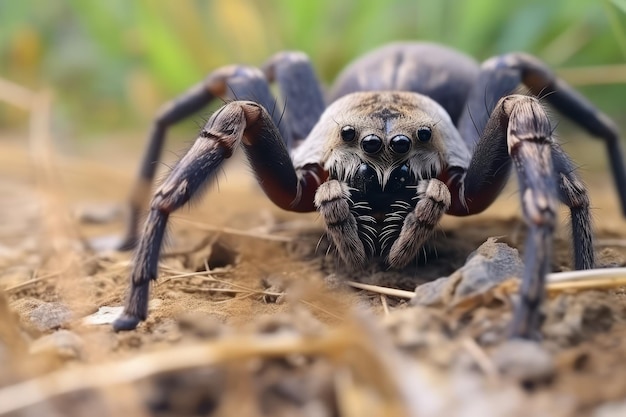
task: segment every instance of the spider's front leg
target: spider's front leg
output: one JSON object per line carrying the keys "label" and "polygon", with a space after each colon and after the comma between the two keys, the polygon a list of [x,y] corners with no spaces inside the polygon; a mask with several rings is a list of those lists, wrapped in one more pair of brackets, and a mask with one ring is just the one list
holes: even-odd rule
{"label": "spider's front leg", "polygon": [[393,244],[387,257],[387,262],[391,267],[398,268],[404,267],[410,262],[415,259],[416,255],[427,239],[431,236],[434,229],[450,206],[451,202],[451,195],[449,190],[445,184],[438,179],[433,178],[426,180],[422,180],[418,182],[417,191],[417,203],[413,211],[405,217],[399,236]]}
{"label": "spider's front leg", "polygon": [[511,331],[513,337],[538,338],[541,326],[541,307],[545,294],[545,277],[550,271],[550,266],[553,250],[553,237],[556,221],[556,213],[558,202],[558,192],[552,160],[552,131],[547,115],[536,99],[520,96],[511,96],[504,99],[497,113],[502,112],[501,116],[508,115],[507,144],[518,178],[523,214],[529,229],[525,245],[525,268],[520,291],[521,298],[514,314],[514,319]]}
{"label": "spider's front leg", "polygon": [[[618,128],[613,121],[579,93],[553,73],[546,65],[536,58],[523,53],[511,53],[492,58],[483,63],[480,74],[468,96],[467,105],[459,123],[459,130],[471,149],[476,145],[494,107],[500,98],[513,94],[520,85],[524,85],[532,94],[545,100],[560,112],[594,136],[604,141],[607,151],[610,166],[623,213],[626,215],[626,165]],[[576,206],[585,206],[586,202],[575,196],[581,193],[575,190],[578,188],[575,184],[571,190],[575,195],[569,195],[568,187],[560,183],[562,201],[572,208]],[[557,155],[553,161],[558,172],[569,178],[573,169],[560,170],[570,164]],[[488,151],[486,159],[491,155]],[[575,217],[574,209],[571,217]]]}
{"label": "spider's front leg", "polygon": [[525,267],[520,294],[521,298],[514,315],[512,337],[537,338],[541,323],[540,307],[545,295],[545,278],[550,269],[557,207],[559,198],[571,208],[573,234],[576,241],[574,245],[575,264],[577,269],[593,268],[594,261],[588,198],[584,187],[573,171],[571,161],[552,139],[552,130],[546,112],[536,98],[518,95],[511,95],[500,100],[495,107],[476,146],[470,165],[461,181],[452,181],[451,187],[462,196],[453,205],[452,214],[468,214],[482,211],[497,195],[506,181],[512,162],[518,178],[523,214],[528,227],[524,259]]}
{"label": "spider's front leg", "polygon": [[315,204],[324,222],[329,237],[336,247],[340,256],[347,266],[358,269],[362,269],[368,261],[365,247],[359,235],[357,219],[352,211],[353,207],[350,190],[347,184],[334,179],[321,184],[318,189],[315,196]]}
{"label": "spider's front leg", "polygon": [[238,144],[242,143],[250,164],[258,178],[260,185],[271,200],[280,207],[296,211],[313,211],[313,195],[323,177],[318,166],[311,166],[296,173],[281,135],[266,110],[256,103],[238,101],[227,104],[215,113],[207,123],[192,147],[178,163],[154,195],[132,267],[129,293],[123,314],[112,324],[115,330],[133,330],[147,315],[150,282],[156,279],[159,256],[169,214],[185,204],[201,190],[214,176],[223,161],[231,156]]}

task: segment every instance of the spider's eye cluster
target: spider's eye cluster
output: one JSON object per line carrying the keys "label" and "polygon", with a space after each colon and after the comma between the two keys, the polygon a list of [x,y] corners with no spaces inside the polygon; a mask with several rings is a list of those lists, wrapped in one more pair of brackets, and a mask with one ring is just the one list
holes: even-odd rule
{"label": "spider's eye cluster", "polygon": [[[391,151],[397,154],[406,154],[411,149],[412,143],[411,139],[408,136],[400,134],[395,136],[390,140],[389,145]],[[370,134],[363,138],[360,142],[360,146],[366,153],[371,154],[377,153],[383,148],[384,144],[383,140],[378,135]],[[344,125],[340,131],[340,136],[344,142],[352,142],[357,136],[356,128],[350,125]],[[417,139],[421,142],[427,142],[431,139],[432,131],[430,127],[424,126],[418,128],[416,133]]]}
{"label": "spider's eye cluster", "polygon": [[353,126],[347,125],[341,129],[341,137],[345,142],[349,142],[355,139],[356,135],[356,130]]}
{"label": "spider's eye cluster", "polygon": [[427,142],[431,139],[432,133],[431,128],[429,127],[419,127],[417,131],[417,137],[419,141],[423,142]]}

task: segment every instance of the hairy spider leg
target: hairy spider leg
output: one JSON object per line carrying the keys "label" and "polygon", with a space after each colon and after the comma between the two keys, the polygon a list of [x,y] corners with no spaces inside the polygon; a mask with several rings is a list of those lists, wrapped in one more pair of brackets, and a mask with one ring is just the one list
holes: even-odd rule
{"label": "hairy spider leg", "polygon": [[346,183],[334,179],[324,182],[319,186],[315,196],[315,204],[325,225],[327,233],[330,238],[336,246],[338,254],[345,263],[352,268],[361,269],[365,266],[368,260],[365,247],[359,233],[357,219],[352,211],[354,205],[350,197],[350,189]]}
{"label": "hairy spider leg", "polygon": [[511,331],[512,337],[537,338],[541,327],[541,317],[540,308],[545,295],[545,277],[549,273],[553,250],[554,231],[556,222],[558,196],[552,160],[552,131],[548,117],[540,103],[536,99],[524,96],[510,96],[501,100],[490,121],[494,121],[502,133],[506,132],[506,140],[510,156],[513,161],[519,184],[523,215],[528,226],[528,235],[525,243],[524,270],[520,292],[520,301],[515,311]]}
{"label": "hairy spider leg", "polygon": [[[173,125],[187,118],[207,106],[216,98],[224,100],[249,100],[259,103],[269,111],[288,149],[292,149],[301,140],[306,137],[323,111],[324,103],[321,88],[308,58],[303,53],[285,52],[274,56],[265,64],[262,71],[256,68],[247,66],[228,66],[217,69],[207,76],[204,80],[161,108],[152,126],[138,176],[132,189],[130,199],[130,210],[126,232],[119,249],[126,250],[131,249],[136,245],[141,217],[145,212],[167,131]],[[269,83],[276,81],[283,96],[285,110],[280,110],[280,105],[270,92]]]}
{"label": "hairy spider leg", "polygon": [[[505,185],[509,175],[511,164],[507,149],[503,146],[495,146],[487,141],[479,141],[479,132],[486,136],[493,136],[495,132],[487,131],[494,127],[488,124],[489,117],[499,99],[517,90],[522,82],[535,94],[541,94],[567,116],[581,124],[580,118],[587,120],[585,127],[597,136],[608,137],[615,128],[608,118],[597,110],[584,98],[563,82],[555,78],[548,68],[535,58],[524,54],[508,54],[490,59],[482,65],[478,81],[470,93],[466,110],[459,123],[459,130],[469,146],[473,148],[473,159],[466,174],[466,179],[456,186],[463,185],[465,200],[453,199],[453,204],[449,212],[456,215],[472,214],[482,211],[492,203]],[[576,173],[574,165],[558,144],[553,141],[552,146],[553,162],[560,200],[570,208],[572,233],[574,244],[574,264],[577,270],[592,268],[594,264],[592,229],[589,200],[586,189]],[[621,156],[618,151],[616,181],[620,182]],[[617,141],[617,133],[612,136]]]}
{"label": "hairy spider leg", "polygon": [[178,163],[161,186],[157,190],[152,200],[133,264],[130,281],[130,289],[123,314],[114,322],[113,327],[116,331],[134,329],[147,315],[150,281],[157,279],[159,255],[169,215],[199,194],[212,179],[224,160],[230,157],[240,142],[263,190],[274,203],[283,208],[298,211],[313,210],[313,195],[322,177],[311,167],[296,171],[293,166],[288,151],[277,127],[269,114],[260,104],[252,102],[236,101],[224,106],[211,117],[190,149]]}
{"label": "hairy spider leg", "polygon": [[319,119],[325,108],[325,104],[322,89],[307,55],[301,52],[288,51],[275,54],[261,67],[269,83],[276,82],[280,87],[281,95],[285,112],[283,119],[289,125],[291,136],[282,138],[290,140],[287,144],[288,149],[292,149],[307,137]]}
{"label": "hairy spider leg", "polygon": [[[499,194],[506,183],[513,165],[517,174],[525,220],[529,228],[525,249],[525,270],[521,292],[521,300],[515,314],[511,332],[514,337],[536,337],[540,327],[540,307],[544,294],[545,275],[549,272],[555,213],[554,202],[558,198],[570,208],[572,233],[574,244],[574,264],[577,269],[585,269],[594,267],[592,227],[587,193],[569,158],[553,140],[549,120],[539,101],[525,96],[511,96],[499,99],[516,90],[522,81],[537,95],[543,87],[547,100],[559,96],[561,107],[556,107],[567,116],[574,117],[583,109],[598,122],[605,117],[568,87],[559,86],[561,92],[551,91],[549,83],[540,88],[541,82],[546,82],[547,76],[539,77],[537,66],[522,71],[519,66],[502,64],[497,57],[483,64],[478,81],[470,93],[467,108],[459,123],[459,129],[469,146],[473,148],[472,159],[465,174],[448,181],[453,197],[449,214],[464,215],[477,213],[488,207]],[[526,63],[534,62],[533,58],[524,56]],[[510,62],[512,55],[507,55],[504,62]]]}
{"label": "hairy spider leg", "polygon": [[[485,160],[480,153],[482,149],[488,149],[492,156],[502,163],[508,158],[512,163],[504,164],[508,167],[513,166],[517,175],[524,218],[528,228],[524,258],[525,265],[520,293],[520,301],[516,308],[511,331],[512,337],[537,338],[541,323],[540,307],[545,293],[545,277],[550,269],[557,207],[559,195],[578,210],[588,211],[588,205],[576,204],[571,197],[585,195],[584,191],[572,192],[568,189],[564,192],[559,180],[570,166],[563,152],[554,147],[549,119],[543,107],[536,98],[522,95],[511,95],[498,101],[476,146],[476,150],[466,174],[455,186],[456,190],[464,189],[468,207],[475,209],[470,202],[480,199],[481,186],[490,187],[489,178],[499,178],[492,169],[501,169],[498,164],[483,166]],[[589,240],[580,244],[586,247],[578,249],[579,254],[588,254],[593,250],[590,231],[582,231],[575,225],[575,233],[589,233]],[[586,267],[592,267],[593,258],[580,263]],[[575,177],[565,175],[569,182]],[[575,187],[583,187],[578,180]],[[591,225],[581,225],[589,230]],[[553,162],[556,158],[556,168]]]}
{"label": "hairy spider leg", "polygon": [[145,149],[139,171],[130,193],[129,209],[126,230],[118,249],[123,250],[130,250],[136,246],[138,238],[138,229],[144,212],[151,193],[155,174],[162,151],[167,129],[172,125],[186,118],[201,109],[215,97],[203,82],[191,88],[176,99],[163,105],[153,123],[148,138],[148,143]]}
{"label": "hairy spider leg", "polygon": [[552,160],[559,190],[559,198],[563,204],[569,207],[572,233],[574,261],[574,266],[576,270],[589,269],[595,267],[595,257],[593,247],[593,232],[591,215],[590,210],[590,200],[584,185],[576,173],[574,165],[570,159],[556,142],[552,144]]}
{"label": "hairy spider leg", "polygon": [[473,150],[494,106],[501,97],[515,93],[517,88],[522,85],[526,86],[532,94],[549,103],[562,114],[573,121],[593,135],[604,141],[621,205],[622,211],[626,216],[626,166],[617,127],[611,120],[584,97],[565,82],[557,77],[546,65],[533,56],[522,53],[510,53],[489,59],[482,64],[480,74],[469,95],[466,108],[459,122],[459,131]]}
{"label": "hairy spider leg", "polygon": [[399,268],[405,266],[414,259],[428,238],[432,235],[435,228],[449,207],[451,202],[451,197],[450,192],[446,185],[436,178],[418,181],[417,194],[417,203],[414,209],[404,218],[401,231],[397,239],[393,244],[389,252],[387,260],[388,264],[392,267]]}

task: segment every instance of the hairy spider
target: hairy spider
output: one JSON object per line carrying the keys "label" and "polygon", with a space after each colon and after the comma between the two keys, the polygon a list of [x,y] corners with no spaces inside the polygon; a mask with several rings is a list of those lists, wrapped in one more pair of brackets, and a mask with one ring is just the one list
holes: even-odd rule
{"label": "hairy spider", "polygon": [[[355,61],[342,72],[326,101],[308,58],[301,52],[283,52],[272,57],[261,69],[245,66],[229,66],[215,70],[203,81],[166,106],[156,118],[131,201],[132,214],[124,245],[127,249],[138,243],[124,313],[114,322],[114,330],[133,330],[147,315],[150,281],[157,279],[157,264],[169,215],[190,200],[212,178],[225,159],[241,144],[262,189],[275,204],[286,210],[301,212],[318,210],[341,260],[353,268],[361,268],[375,258],[396,269],[411,262],[444,214],[463,216],[481,212],[497,198],[514,167],[519,184],[523,215],[528,227],[521,299],[516,308],[511,334],[516,337],[535,337],[540,327],[540,305],[544,296],[544,277],[549,271],[558,200],[570,207],[575,269],[593,268],[594,257],[588,195],[569,158],[553,138],[553,129],[537,95],[606,144],[622,207],[626,214],[626,176],[617,129],[608,118],[532,56],[516,52],[495,57],[479,65],[468,56],[442,46],[425,43],[397,43],[380,48]],[[138,219],[146,204],[167,128],[209,104],[215,98],[231,100],[212,115],[185,156],[178,163],[153,196],[143,231],[138,239]],[[276,81],[285,104],[284,115],[272,110],[277,104],[268,87]],[[522,84],[532,95],[514,94]]]}

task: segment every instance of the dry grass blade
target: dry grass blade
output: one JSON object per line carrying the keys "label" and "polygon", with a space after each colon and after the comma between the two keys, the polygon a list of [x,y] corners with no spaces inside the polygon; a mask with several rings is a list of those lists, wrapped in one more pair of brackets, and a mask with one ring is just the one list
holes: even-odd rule
{"label": "dry grass blade", "polygon": [[31,111],[35,97],[35,93],[17,84],[2,78],[0,78],[0,98],[4,101],[24,110]]}
{"label": "dry grass blade", "polygon": [[326,337],[312,339],[298,336],[281,336],[233,337],[207,343],[177,347],[162,351],[147,353],[125,360],[120,360],[110,363],[64,369],[37,378],[0,389],[0,414],[13,412],[58,396],[90,389],[101,389],[117,385],[131,383],[155,375],[178,370],[183,370],[258,357],[268,357],[283,356],[296,353],[301,354],[317,354],[327,352],[342,352],[352,343],[347,334],[334,332]]}
{"label": "dry grass blade", "polygon": [[[48,272],[42,275],[36,276],[28,280],[15,285],[4,289],[5,292],[10,293],[22,290],[40,282],[57,278],[70,271],[73,266],[70,262],[69,264],[64,265],[63,269],[52,272]],[[85,258],[82,262],[83,265],[88,263],[92,261],[98,257],[93,257]],[[127,267],[129,263],[125,263],[122,267]],[[39,271],[35,271],[33,275],[37,275],[35,274]]]}
{"label": "dry grass blade", "polygon": [[184,273],[186,272],[179,271],[172,269],[166,269],[170,272],[175,272],[177,275],[172,275],[165,278],[157,282],[159,285],[172,281],[187,278],[197,277],[199,276],[211,281],[222,282],[211,276],[215,274],[225,273],[228,271],[211,271],[210,273],[206,271],[192,272]]}
{"label": "dry grass blade", "polygon": [[45,275],[39,276],[28,280],[10,287],[5,288],[4,290],[6,293],[10,293],[14,292],[19,291],[37,283],[53,278],[60,276],[64,271],[59,271],[57,272],[49,273]]}
{"label": "dry grass blade", "polygon": [[[146,353],[129,359],[102,364],[76,367],[62,370],[0,389],[0,414],[19,411],[27,407],[64,395],[95,389],[100,390],[134,382],[165,373],[221,364],[237,363],[254,358],[282,357],[293,354],[304,355],[321,355],[335,362],[338,370],[346,370],[358,378],[361,394],[372,393],[372,387],[378,395],[371,397],[373,409],[392,411],[383,415],[407,415],[404,394],[408,387],[401,385],[407,382],[391,371],[399,367],[388,367],[391,353],[380,349],[380,341],[372,340],[373,333],[359,325],[360,321],[355,320],[346,328],[338,328],[313,338],[296,335],[283,335],[232,336],[201,344],[173,347],[163,351]],[[370,408],[368,415],[375,415]]]}
{"label": "dry grass blade", "polygon": [[387,317],[390,313],[389,307],[388,305],[387,298],[384,294],[380,294],[380,298],[382,307],[385,314]]}
{"label": "dry grass blade", "polygon": [[626,239],[610,239],[607,238],[603,239],[598,239],[594,242],[596,247],[619,247],[626,248]]}
{"label": "dry grass blade", "polygon": [[352,287],[355,288],[395,297],[409,299],[413,298],[414,292],[379,286],[367,284],[360,283],[352,281],[348,281],[347,284]]}
{"label": "dry grass blade", "polygon": [[251,231],[248,231],[216,226],[211,225],[190,220],[183,217],[172,216],[172,218],[184,223],[192,226],[198,230],[216,232],[231,235],[240,236],[264,240],[284,242],[290,242],[295,239],[287,236],[273,235]]}
{"label": "dry grass blade", "polygon": [[547,278],[548,286],[564,282],[586,281],[601,280],[615,280],[616,285],[626,285],[626,268],[597,268],[595,269],[570,271],[548,274]]}
{"label": "dry grass blade", "polygon": [[622,286],[626,286],[626,268],[606,268],[604,269],[596,269],[564,272],[560,273],[550,274],[548,278],[547,289],[549,293],[557,293],[565,291],[576,291],[608,289]]}
{"label": "dry grass blade", "polygon": [[[607,268],[576,271],[572,271],[548,274],[546,288],[548,292],[552,294],[565,291],[576,291],[613,288],[626,285],[626,268]],[[491,300],[495,294],[504,295],[515,293],[519,291],[519,281],[511,279],[496,286],[485,292],[468,296],[454,303],[453,308],[471,309],[479,305],[485,304],[486,300]],[[413,299],[414,292],[348,281],[347,284],[352,287],[384,295],[407,299]]]}
{"label": "dry grass blade", "polygon": [[[47,278],[56,277],[63,277],[74,278],[81,275],[80,255],[74,246],[74,242],[79,241],[75,223],[71,219],[68,206],[64,200],[60,178],[55,162],[55,153],[51,137],[52,113],[52,95],[49,91],[35,92],[0,78],[0,99],[30,112],[29,141],[29,147],[32,164],[32,170],[38,186],[42,208],[41,212],[45,214],[42,219],[44,235],[42,241],[49,253],[48,257],[51,269],[63,272],[49,274],[44,277],[37,277],[9,289],[9,291],[19,290]],[[70,285],[67,287],[75,290],[76,286]]]}
{"label": "dry grass blade", "polygon": [[472,357],[483,373],[491,379],[494,380],[498,378],[499,374],[497,367],[485,352],[482,347],[478,345],[474,339],[470,338],[466,338],[462,340],[462,345],[465,349]]}
{"label": "dry grass blade", "polygon": [[546,287],[549,293],[554,293],[569,291],[578,291],[608,289],[617,287],[626,286],[626,277],[618,278],[603,278],[593,278],[586,280],[578,280],[552,283]]}
{"label": "dry grass blade", "polygon": [[204,293],[202,292],[211,293],[238,294],[243,294],[246,296],[259,295],[263,295],[275,297],[284,296],[285,293],[257,290],[259,291],[248,291],[236,289],[222,288],[216,288],[200,289],[194,286],[183,286],[180,290],[187,291],[194,293]]}

